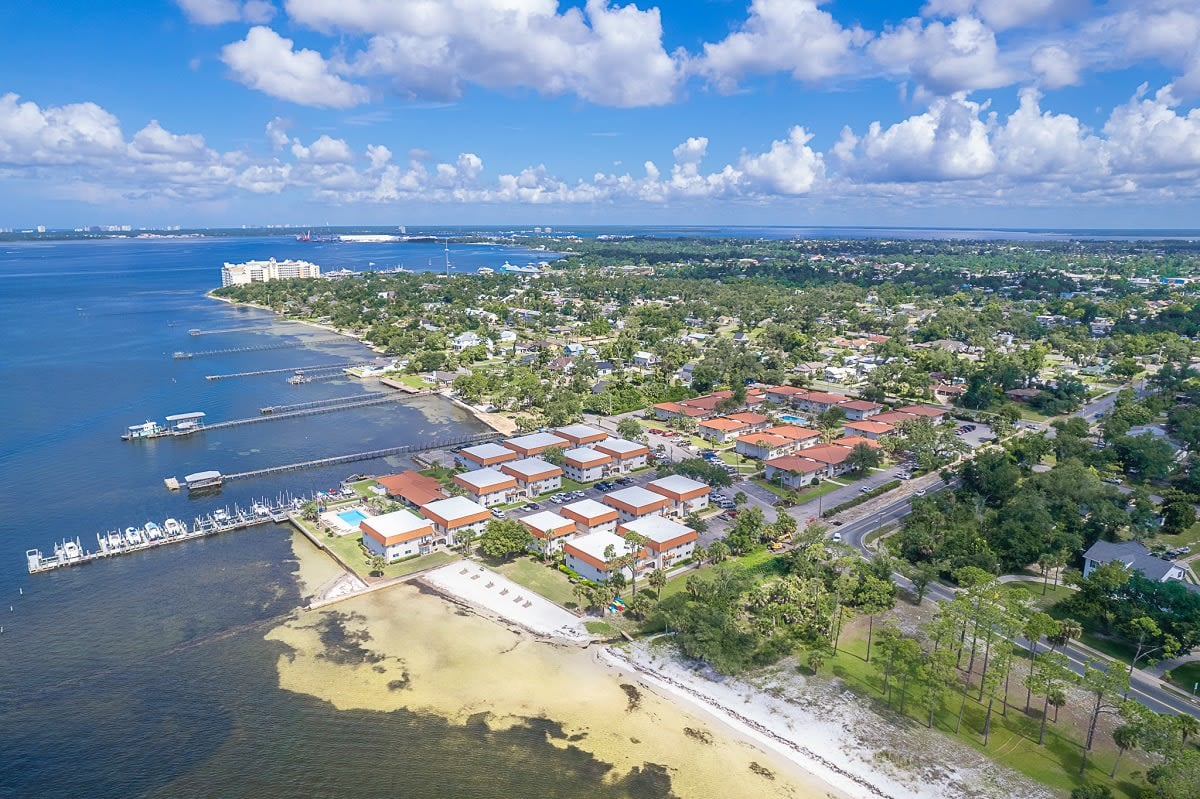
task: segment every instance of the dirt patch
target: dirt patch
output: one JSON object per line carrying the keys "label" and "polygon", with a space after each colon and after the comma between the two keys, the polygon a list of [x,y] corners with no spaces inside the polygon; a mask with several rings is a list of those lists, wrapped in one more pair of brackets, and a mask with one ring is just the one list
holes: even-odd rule
{"label": "dirt patch", "polygon": [[705,730],[689,727],[685,727],[684,732],[687,736],[702,743],[709,745],[713,744],[713,738],[711,733]]}
{"label": "dirt patch", "polygon": [[634,712],[641,706],[642,696],[640,690],[634,685],[626,683],[621,683],[620,687],[624,692],[627,698],[627,712]]}

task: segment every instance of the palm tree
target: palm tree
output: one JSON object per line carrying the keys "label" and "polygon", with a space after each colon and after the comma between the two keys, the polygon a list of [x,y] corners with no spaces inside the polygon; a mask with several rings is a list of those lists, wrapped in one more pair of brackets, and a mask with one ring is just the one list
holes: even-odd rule
{"label": "palm tree", "polygon": [[[1117,727],[1113,730],[1112,737],[1114,744],[1118,746],[1118,754],[1110,772],[1110,778],[1115,778],[1115,774],[1124,751],[1138,745],[1141,729],[1135,724],[1128,723]],[[1195,720],[1193,716],[1187,717]]]}
{"label": "palm tree", "polygon": [[1058,648],[1067,646],[1071,640],[1077,639],[1082,633],[1082,627],[1079,622],[1070,618],[1060,620],[1058,631],[1047,637],[1052,646],[1051,652]]}
{"label": "palm tree", "polygon": [[661,600],[661,592],[667,583],[667,579],[665,571],[661,569],[654,569],[648,576],[648,581],[651,587],[656,590],[656,598]]}

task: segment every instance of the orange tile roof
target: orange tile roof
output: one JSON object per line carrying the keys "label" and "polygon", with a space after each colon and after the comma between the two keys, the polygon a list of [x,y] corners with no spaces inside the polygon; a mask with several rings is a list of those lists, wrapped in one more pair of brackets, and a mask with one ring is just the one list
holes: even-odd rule
{"label": "orange tile roof", "polygon": [[420,474],[413,470],[407,470],[401,473],[378,478],[376,482],[383,486],[390,496],[398,497],[414,505],[422,505],[448,496],[437,479]]}

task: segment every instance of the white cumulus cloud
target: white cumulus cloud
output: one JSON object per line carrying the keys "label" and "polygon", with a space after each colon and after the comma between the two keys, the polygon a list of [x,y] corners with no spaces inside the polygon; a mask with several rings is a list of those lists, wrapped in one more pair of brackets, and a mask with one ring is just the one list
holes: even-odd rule
{"label": "white cumulus cloud", "polygon": [[293,21],[325,33],[367,37],[366,46],[346,60],[355,75],[385,81],[393,91],[408,97],[457,98],[469,83],[491,88],[529,88],[549,96],[571,93],[596,104],[629,107],[663,104],[674,99],[681,80],[680,60],[664,51],[659,9],[641,10],[634,5],[612,5],[606,0],[587,0],[583,8],[570,7],[559,13],[557,0],[341,0],[335,4],[319,0],[288,0],[287,11]]}
{"label": "white cumulus cloud", "polygon": [[217,25],[233,22],[245,22],[255,24],[267,23],[276,13],[275,7],[265,0],[249,0],[242,2],[235,0],[176,0],[177,4],[191,22],[204,25]]}
{"label": "white cumulus cloud", "polygon": [[995,35],[991,29],[974,17],[959,17],[948,24],[938,21],[924,22],[917,18],[910,18],[900,26],[888,29],[868,45],[868,52],[882,68],[895,75],[909,77],[925,88],[939,94],[944,94],[1004,86],[1014,81],[1014,74],[1001,62]]}
{"label": "white cumulus cloud", "polygon": [[819,8],[826,0],[752,0],[748,17],[741,27],[719,42],[703,44],[703,55],[695,66],[725,91],[732,91],[746,74],[755,73],[788,72],[797,80],[814,81],[842,74],[849,69],[853,46],[865,37],[863,31],[843,28],[831,14]]}
{"label": "white cumulus cloud", "polygon": [[245,39],[227,45],[223,48],[221,58],[239,82],[270,95],[304,105],[323,107],[346,108],[366,101],[369,95],[366,89],[349,82],[333,72],[324,58],[314,50],[293,50],[293,40],[284,38],[268,27],[256,26],[249,31]]}

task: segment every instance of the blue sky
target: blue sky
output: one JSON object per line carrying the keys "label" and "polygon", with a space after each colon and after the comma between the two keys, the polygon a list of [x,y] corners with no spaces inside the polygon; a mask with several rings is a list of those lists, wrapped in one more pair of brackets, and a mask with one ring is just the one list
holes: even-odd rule
{"label": "blue sky", "polygon": [[673,0],[625,4],[595,0],[131,0],[120,5],[68,0],[50,4],[16,0],[0,5],[0,227],[89,225],[681,223],[1037,227],[1196,227],[1200,187],[1200,5],[1191,0],[945,0],[878,2],[839,0]]}

